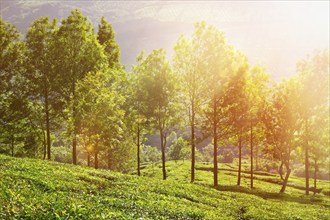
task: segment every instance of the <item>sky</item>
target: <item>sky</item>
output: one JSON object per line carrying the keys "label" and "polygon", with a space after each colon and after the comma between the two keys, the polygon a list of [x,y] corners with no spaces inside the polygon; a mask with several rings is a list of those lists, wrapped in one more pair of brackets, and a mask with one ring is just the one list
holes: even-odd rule
{"label": "sky", "polygon": [[96,28],[101,16],[104,16],[112,23],[117,34],[116,38],[121,48],[121,60],[128,67],[133,64],[138,53],[143,49],[149,52],[153,49],[164,48],[168,51],[169,59],[173,53],[173,46],[181,33],[191,37],[194,22],[203,20],[215,26],[224,33],[229,43],[233,45],[247,56],[251,65],[260,64],[266,67],[273,80],[277,81],[287,78],[295,73],[295,64],[316,49],[329,49],[329,1],[104,1],[72,1],[67,0],[63,1],[15,1],[1,0],[0,14],[2,18],[19,26],[20,30],[24,33],[31,22],[42,15],[64,18],[68,16],[70,9],[80,8],[85,15],[89,17]]}

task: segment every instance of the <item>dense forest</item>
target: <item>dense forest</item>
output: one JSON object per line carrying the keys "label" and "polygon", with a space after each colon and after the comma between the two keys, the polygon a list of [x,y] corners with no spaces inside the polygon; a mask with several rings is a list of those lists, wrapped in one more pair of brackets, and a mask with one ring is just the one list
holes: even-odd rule
{"label": "dense forest", "polygon": [[[0,18],[0,153],[17,157],[29,157],[125,172],[136,170],[136,175],[141,175],[141,162],[162,161],[162,179],[167,177],[166,160],[191,160],[191,183],[195,180],[196,160],[213,162],[214,187],[222,183],[218,178],[218,163],[223,162],[232,162],[237,159],[237,185],[241,185],[242,159],[249,159],[250,188],[253,188],[254,170],[276,170],[283,180],[280,191],[284,193],[292,170],[297,169],[305,179],[305,193],[316,192],[318,178],[329,178],[330,153],[329,100],[329,50],[311,51],[309,55],[297,62],[296,75],[280,82],[272,82],[265,67],[258,65],[250,65],[246,56],[227,41],[223,33],[213,26],[198,21],[191,36],[180,36],[175,44],[173,57],[169,59],[164,49],[156,49],[147,54],[143,51],[137,55],[136,64],[130,68],[123,66],[120,61],[120,49],[115,39],[115,30],[103,16],[96,31],[86,16],[76,9],[63,21],[41,17],[32,23],[24,37],[19,32],[16,27]],[[155,133],[159,139],[159,146],[147,146],[146,139]],[[212,141],[202,148],[197,148],[198,144],[208,139]]]}

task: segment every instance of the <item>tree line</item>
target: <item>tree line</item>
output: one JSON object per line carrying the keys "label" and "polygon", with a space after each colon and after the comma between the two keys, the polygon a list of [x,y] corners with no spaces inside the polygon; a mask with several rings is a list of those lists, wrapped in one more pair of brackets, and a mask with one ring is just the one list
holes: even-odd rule
{"label": "tree line", "polygon": [[[170,132],[189,129],[189,135],[176,141],[175,146],[180,148],[188,142],[190,146],[191,174],[191,182],[195,181],[196,153],[196,146],[203,138],[212,137],[214,186],[218,187],[218,159],[220,146],[235,145],[238,151],[238,166],[237,185],[241,185],[242,159],[242,150],[246,148],[249,152],[250,166],[250,187],[253,188],[253,175],[256,163],[261,155],[279,164],[279,172],[283,181],[281,192],[284,192],[291,172],[293,160],[301,160],[305,167],[306,193],[316,188],[316,175],[321,165],[326,166],[329,162],[329,54],[327,50],[317,51],[297,63],[297,74],[288,79],[278,83],[272,82],[265,68],[259,65],[251,66],[244,54],[228,43],[223,33],[204,22],[196,22],[194,32],[190,37],[180,36],[174,46],[174,55],[172,60],[168,60],[165,49],[154,50],[146,55],[144,51],[139,54],[130,73],[120,62],[120,49],[115,40],[115,32],[111,24],[102,16],[96,32],[88,19],[77,9],[60,22],[42,16],[31,24],[24,39],[16,27],[0,18],[0,107],[0,153],[21,157],[33,157],[51,160],[54,150],[62,149],[71,149],[71,153],[63,160],[70,163],[106,168],[125,172],[137,162],[137,174],[140,175],[141,151],[146,134],[159,133],[163,179],[166,179],[166,157]],[[311,168],[314,168],[314,187],[309,187]]]}

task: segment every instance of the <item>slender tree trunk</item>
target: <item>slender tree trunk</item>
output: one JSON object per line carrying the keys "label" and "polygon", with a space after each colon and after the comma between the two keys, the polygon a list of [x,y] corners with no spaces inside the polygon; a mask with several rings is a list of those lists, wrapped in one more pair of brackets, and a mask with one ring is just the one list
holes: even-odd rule
{"label": "slender tree trunk", "polygon": [[255,156],[256,166],[256,170],[259,170],[259,156],[258,158],[259,151],[259,147],[257,144],[255,147]]}
{"label": "slender tree trunk", "polygon": [[109,147],[107,154],[108,154],[107,157],[107,164],[109,171],[111,168],[111,151]]}
{"label": "slender tree trunk", "polygon": [[163,180],[166,180],[166,176],[165,161],[165,153],[164,138],[163,131],[164,130],[160,129],[161,146],[162,160],[162,166]]}
{"label": "slender tree trunk", "polygon": [[44,130],[43,131],[43,158],[45,161],[46,157],[47,151],[46,136]]}
{"label": "slender tree trunk", "polygon": [[251,121],[250,128],[250,151],[251,165],[250,169],[251,173],[250,180],[250,187],[252,190],[253,186],[253,173],[254,175],[253,170],[253,130],[252,123]]}
{"label": "slender tree trunk", "polygon": [[191,182],[194,182],[195,178],[195,108],[194,98],[193,96],[192,105],[192,109],[191,107],[192,112],[191,129],[191,153],[192,151],[191,160]]}
{"label": "slender tree trunk", "polygon": [[89,168],[90,165],[90,153],[88,151],[87,156],[87,164]]}
{"label": "slender tree trunk", "polygon": [[308,160],[309,155],[308,148],[306,144],[305,149],[305,171],[306,189],[305,194],[308,195],[309,195],[309,158]]}
{"label": "slender tree trunk", "polygon": [[242,145],[241,134],[239,137],[239,159],[238,170],[238,174],[237,185],[240,186],[241,180],[241,166],[242,150]]}
{"label": "slender tree trunk", "polygon": [[14,137],[12,134],[11,141],[11,156],[14,157]]}
{"label": "slender tree trunk", "polygon": [[73,139],[72,145],[73,147],[72,155],[73,159],[73,164],[75,164],[76,166],[77,162],[76,150],[77,140],[76,134],[74,134]]}
{"label": "slender tree trunk", "polygon": [[285,164],[287,172],[285,178],[283,182],[282,187],[280,191],[280,193],[284,193],[286,188],[289,176],[291,172],[291,170],[289,166],[289,162],[285,162]]}
{"label": "slender tree trunk", "polygon": [[[305,175],[306,185],[306,189],[305,194],[308,195],[309,195],[309,157],[308,140],[306,136],[305,139],[306,137],[305,144]],[[305,137],[308,133],[308,128],[307,121],[305,118]]]}
{"label": "slender tree trunk", "polygon": [[98,153],[99,152],[95,151],[94,158],[94,164],[95,162],[94,166],[95,164],[95,169],[98,169]]}
{"label": "slender tree trunk", "polygon": [[50,125],[49,112],[48,93],[48,89],[46,89],[45,94],[45,106],[46,122],[46,128],[47,144],[47,159],[50,160],[51,158],[51,149],[50,132]]}
{"label": "slender tree trunk", "polygon": [[[73,164],[77,165],[77,149],[76,151],[77,143],[77,131],[76,114],[75,101],[73,100],[74,103],[73,104],[72,115],[74,123],[73,131],[72,150],[72,158]],[[73,99],[75,99],[75,84],[73,81],[72,86],[72,91]]]}
{"label": "slender tree trunk", "polygon": [[142,175],[140,173],[140,125],[138,124],[137,139],[137,170],[138,176]]}
{"label": "slender tree trunk", "polygon": [[282,160],[281,163],[279,167],[279,171],[280,177],[283,181],[284,180],[283,173],[283,167],[284,163]]}
{"label": "slender tree trunk", "polygon": [[314,196],[316,194],[317,180],[317,160],[315,157],[314,162]]}
{"label": "slender tree trunk", "polygon": [[217,111],[216,98],[214,94],[213,107],[213,114],[214,112],[213,119],[213,132],[214,150],[214,171],[213,169],[214,175],[214,187],[217,187],[218,185],[218,171],[217,154],[217,142],[218,138],[217,131]]}

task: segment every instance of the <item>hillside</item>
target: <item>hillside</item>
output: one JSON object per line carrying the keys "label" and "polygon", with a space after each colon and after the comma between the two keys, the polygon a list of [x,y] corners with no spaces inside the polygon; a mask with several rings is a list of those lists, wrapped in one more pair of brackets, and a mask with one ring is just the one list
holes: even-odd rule
{"label": "hillside", "polygon": [[[32,159],[18,159],[0,155],[0,219],[150,219],[329,219],[329,197],[322,194],[314,196],[304,196],[303,191],[290,187],[285,195],[278,194],[278,185],[256,180],[256,189],[250,190],[245,187],[239,187],[234,186],[235,177],[221,172],[219,189],[214,189],[210,186],[212,173],[198,170],[196,174],[198,179],[196,184],[191,184],[186,181],[189,177],[188,162],[168,162],[169,179],[164,182],[157,177],[159,170],[158,166],[147,166],[141,173],[155,177],[139,177],[131,175],[125,175],[104,170],[96,170],[84,167]],[[330,182],[322,182],[326,187]]]}

